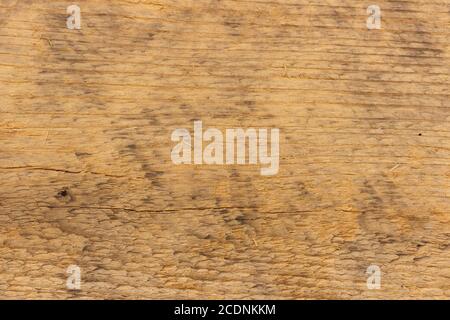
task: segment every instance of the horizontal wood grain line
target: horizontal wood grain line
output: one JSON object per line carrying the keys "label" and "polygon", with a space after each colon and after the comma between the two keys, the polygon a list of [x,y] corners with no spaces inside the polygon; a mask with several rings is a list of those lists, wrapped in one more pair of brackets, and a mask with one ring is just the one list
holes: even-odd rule
{"label": "horizontal wood grain line", "polygon": [[[327,42],[326,46],[331,47],[358,48],[366,49],[370,48],[377,49],[388,49],[392,51],[394,49],[427,52],[443,53],[443,49],[430,48],[430,45],[435,45],[438,43],[430,43],[423,47],[390,46],[382,46],[370,45],[371,41],[366,39],[361,41],[366,43],[366,45],[342,44],[342,40],[346,39],[335,38],[341,43],[333,43]],[[37,41],[26,45],[34,46],[42,43],[43,38],[21,36],[15,35],[0,35],[1,38],[23,39],[33,39]],[[162,48],[166,49],[168,47],[159,47],[154,45],[155,41],[148,38],[132,38],[132,40],[142,40],[152,44],[150,45],[137,46],[134,42],[133,48],[157,49]],[[277,46],[285,44],[292,44],[292,42],[281,42],[276,42],[251,42],[247,41],[243,44],[255,46],[263,44],[274,46]],[[52,46],[58,42],[67,42],[70,40],[64,37],[65,38],[44,38],[51,41]],[[221,45],[235,45],[236,41],[221,42],[213,41],[207,45],[214,44]],[[313,43],[303,42],[298,45],[305,46],[314,46],[323,47],[325,45],[317,42]],[[79,39],[76,44],[98,44],[94,40],[90,41]],[[166,41],[184,43],[188,41],[184,41],[175,39],[160,39],[159,42],[164,42]],[[192,48],[178,48],[174,47],[174,49],[189,49],[193,51],[206,49],[207,50],[212,50],[207,48],[201,48],[193,46]],[[442,56],[437,55],[433,56],[423,56],[415,55],[412,57],[423,58],[445,58]],[[245,49],[233,49],[223,48],[229,51],[253,51],[253,48]],[[120,45],[125,42],[108,42],[102,41],[109,45]],[[287,49],[283,50],[277,49],[277,52],[291,52],[295,49]],[[204,41],[197,41],[193,40],[188,43],[204,43]],[[270,50],[266,50],[258,49],[259,52],[271,52]],[[311,38],[294,38],[300,40],[309,39]],[[384,43],[389,43],[394,41],[381,41]],[[104,48],[104,45],[99,45],[98,48]],[[105,40],[105,37],[97,37]],[[22,43],[14,45],[20,46]],[[403,44],[405,42],[397,41]]]}
{"label": "horizontal wood grain line", "polygon": [[[391,71],[392,73],[382,70],[378,71],[371,69],[363,69],[359,68],[355,69],[336,68],[302,67],[290,66],[285,68],[270,66],[266,69],[256,71],[250,66],[240,65],[232,68],[239,68],[239,71],[247,71],[246,68],[250,69],[253,73],[262,72],[267,72],[280,69],[279,76],[288,78],[292,76],[286,75],[286,71],[303,71],[307,70],[322,71],[332,71],[358,73],[364,74],[369,73],[370,75],[379,74],[387,76],[410,75],[419,76],[420,78],[443,75],[450,78],[449,73],[444,73],[428,72],[424,74],[419,74],[413,71],[406,72],[400,71]],[[251,76],[246,72],[238,73],[234,70],[230,70],[230,67],[218,65],[214,67],[214,71],[221,69],[227,70],[229,74],[224,74],[211,72],[208,67],[200,64],[160,64],[149,61],[148,65],[152,65],[160,67],[166,67],[178,68],[186,67],[183,73],[173,74],[167,74],[174,76],[183,76],[187,75],[198,76],[237,77],[252,78],[259,79],[255,76]],[[166,75],[164,73],[139,69],[141,71],[130,71],[118,69],[116,70],[107,70],[99,68],[90,69],[61,67],[54,68],[47,66],[43,67],[29,64],[10,64],[0,63],[0,66],[18,69],[33,69],[53,71],[57,72],[62,71],[67,73],[74,72],[83,72],[103,74],[145,75],[153,74],[158,75]],[[427,83],[448,84],[443,82],[409,81],[396,81],[398,83]],[[196,74],[190,72],[194,66],[196,72],[204,69],[206,74]],[[385,81],[383,80],[362,79],[365,81]],[[328,72],[327,75],[333,75],[333,73]],[[323,78],[315,78],[315,80],[320,80]],[[344,77],[342,80],[346,80]],[[386,80],[392,82],[394,81]]]}
{"label": "horizontal wood grain line", "polygon": [[[291,59],[303,54],[316,54],[320,53],[322,54],[351,55],[355,57],[362,56],[368,57],[373,56],[387,57],[404,58],[412,58],[419,59],[423,61],[427,59],[434,59],[444,61],[450,58],[450,56],[432,56],[412,55],[404,54],[382,53],[365,53],[341,51],[303,51],[292,49],[260,49],[258,54],[265,53],[288,53],[292,54]],[[150,49],[162,49],[167,50],[196,52],[199,51],[208,51],[217,52],[217,49],[207,48],[191,48],[154,46],[152,47],[144,47]],[[85,48],[82,50],[78,49],[75,53],[72,51],[67,48],[60,48],[54,51],[55,53],[62,54],[68,52],[75,56],[80,56],[81,59],[85,60],[84,53],[89,52],[90,48]],[[238,52],[251,53],[255,51],[251,48],[247,49],[229,48],[220,48],[225,52],[233,53],[234,52]],[[114,48],[109,48],[101,47],[104,49],[113,50],[111,51],[105,51],[96,54],[109,54],[114,52]],[[7,52],[0,52],[0,54],[12,54]],[[177,56],[178,60],[184,56]],[[261,59],[260,55],[258,60],[265,61]],[[15,56],[18,53],[14,52]],[[424,51],[419,49],[418,49],[418,51]],[[28,56],[27,54],[22,56]],[[189,57],[193,58],[195,57],[191,56]],[[217,57],[213,58],[217,60]]]}
{"label": "horizontal wood grain line", "polygon": [[[408,108],[416,109],[417,108],[440,109],[450,109],[442,104],[436,105],[427,105],[423,104],[413,105],[408,103],[404,105],[400,104],[389,104],[377,102],[370,103],[364,102],[359,103],[332,101],[308,100],[290,104],[297,107],[302,103],[307,103],[316,108],[320,107],[319,104],[326,105],[331,105],[337,107],[344,105],[347,106],[362,108],[362,109],[371,107],[395,109]],[[28,97],[32,99],[43,98],[61,98],[68,99],[72,98],[78,101],[82,100],[79,95],[67,95],[56,94],[51,96],[45,95],[35,95],[22,93],[20,94],[9,94],[8,97],[22,97],[21,101]],[[119,101],[126,101],[135,103],[136,99],[134,98],[126,98],[118,96],[112,96],[102,95],[95,92],[95,96],[99,98],[107,98],[112,99],[109,103],[116,100]],[[181,102],[176,98],[170,98],[168,99],[158,98],[156,102]],[[230,103],[242,105],[242,99],[234,100],[229,98],[228,103]],[[181,104],[184,104],[190,101],[191,103],[200,101],[193,99],[188,99],[184,97]],[[266,101],[266,103],[275,104],[279,104],[282,102],[274,101]],[[155,106],[155,98],[146,98],[153,103],[151,104]],[[92,94],[87,95],[86,99],[90,100]],[[145,99],[140,101],[141,104],[146,101]],[[207,98],[208,104],[212,104]],[[258,104],[262,104],[260,101]],[[129,114],[133,116],[133,113]],[[142,112],[138,114],[142,114]]]}
{"label": "horizontal wood grain line", "polygon": [[[144,20],[161,22],[166,23],[176,23],[204,25],[206,24],[213,25],[217,25],[219,21],[212,21],[171,19],[159,17],[130,17],[131,20]],[[306,24],[283,23],[278,26],[284,28],[296,28],[300,29],[305,26],[309,30],[313,28],[326,29],[352,30],[355,30],[355,27],[348,27],[340,25],[332,25],[312,24],[309,22]],[[382,30],[387,33],[400,34],[411,33],[417,35],[449,35],[450,32],[442,32],[448,29],[444,26],[438,28],[437,26],[438,31],[432,30],[427,31],[423,30],[393,29],[394,28]],[[273,25],[269,24],[260,24],[252,22],[245,23],[241,23],[242,26],[251,27],[262,27],[273,28]],[[363,20],[357,25],[360,25],[360,31],[369,32],[366,27]],[[11,22],[26,24],[32,24],[35,22],[29,21],[11,20]],[[411,24],[411,26],[415,26],[417,24]],[[63,23],[61,28],[64,28]]]}
{"label": "horizontal wood grain line", "polygon": [[[232,2],[241,2],[253,4],[258,3],[263,4],[280,5],[293,6],[300,7],[298,6],[303,6],[303,4],[299,4],[294,0],[293,3],[283,3],[272,1],[266,1],[256,0],[252,1],[246,0],[229,0]],[[315,3],[311,5],[318,6],[324,7],[339,8],[360,8],[358,7],[354,7],[335,5],[331,3],[321,4],[320,4]],[[399,3],[416,4],[423,5],[423,1],[416,1],[406,0],[404,1],[400,0],[396,0],[395,3]],[[448,1],[438,2],[431,1],[427,1],[426,4],[439,4],[448,5]],[[382,2],[387,4],[390,2],[386,2]],[[309,2],[307,6],[310,6]]]}
{"label": "horizontal wood grain line", "polygon": [[[327,10],[343,9],[343,11],[351,10],[356,11],[356,10],[364,12],[363,15],[367,6],[346,6],[329,4],[315,3],[308,2],[307,4],[299,3],[285,3],[270,1],[249,1],[241,0],[237,1],[233,0],[229,0],[228,2],[238,2],[238,5],[248,2],[249,6],[245,8],[247,13],[260,14],[262,10],[251,10],[254,6],[255,3],[267,5],[273,8],[275,6],[283,6],[303,8],[310,10],[314,8],[318,8]],[[139,1],[139,5],[146,6],[153,6],[164,7],[161,9],[165,10],[169,8],[178,9],[190,9],[194,8],[203,9],[208,9],[215,12],[226,12],[234,14],[241,13],[235,6],[229,7],[225,9],[218,7],[212,7],[200,2],[183,5],[179,2],[171,2],[177,5],[175,5],[166,3],[162,4],[151,2],[150,3]],[[425,7],[436,6],[441,6],[446,7],[450,4],[447,2],[441,2],[405,1],[395,1],[394,3],[382,1],[381,6],[386,11],[405,12],[422,14],[426,14],[430,11],[424,11],[407,9],[395,7],[395,4],[402,3]],[[52,10],[34,7],[33,10],[39,12],[50,12],[54,14],[62,12],[56,9],[61,6],[53,6]],[[117,1],[129,4],[129,8],[137,4],[136,2],[124,1]],[[441,11],[433,10],[433,14],[448,13],[450,11]],[[0,6],[0,8],[9,9],[14,9],[14,6]],[[110,15],[106,12],[98,12],[99,15]],[[296,14],[289,13],[286,15],[294,15]],[[98,8],[102,9],[102,5],[97,7]]]}
{"label": "horizontal wood grain line", "polygon": [[[95,113],[77,112],[63,112],[59,111],[51,112],[44,112],[0,111],[0,114],[10,114],[18,116],[22,115],[26,116],[31,115],[57,116],[75,117],[80,118],[84,117],[88,118],[101,116],[106,118],[115,117],[126,117],[127,120],[142,120],[142,113],[105,113],[99,112]],[[448,121],[443,118],[437,119],[415,118],[405,118],[397,117],[393,118],[381,117],[345,117],[313,115],[292,115],[289,117],[304,119],[326,119],[355,120],[380,121],[384,122],[410,121],[442,123],[442,122],[446,123]],[[11,129],[24,129],[28,128],[37,129],[52,129],[56,127],[50,127],[48,122],[44,127],[29,127],[17,128],[11,127]],[[425,129],[428,131],[437,131],[442,132],[439,130],[433,130]],[[405,130],[410,130],[414,131],[416,129],[402,129]],[[9,127],[5,127],[2,129],[10,129]],[[67,126],[61,128],[68,128]],[[96,129],[91,127],[94,131]],[[286,129],[286,126],[282,127]],[[401,128],[396,130],[402,130]]]}
{"label": "horizontal wood grain line", "polygon": [[[376,65],[382,65],[387,66],[391,65],[412,67],[411,66],[439,67],[446,68],[446,63],[438,64],[434,64],[425,62],[421,63],[411,63],[391,62],[387,61],[385,62],[353,61],[347,61],[343,57],[342,63],[356,62],[365,66]],[[85,56],[81,56],[76,59],[77,55],[72,53],[72,56],[61,56],[60,62],[71,62],[94,63],[106,62],[104,59],[89,59]],[[0,55],[10,55],[26,57],[35,59],[33,55],[28,55],[15,52],[0,52]],[[167,56],[165,58],[182,60],[187,58],[190,59],[199,59],[198,57],[192,56]],[[313,61],[322,62],[331,62],[335,63],[340,61],[339,60],[315,59],[308,58],[307,60],[301,60],[304,62],[309,62]],[[128,59],[127,63],[139,65],[147,65],[148,61],[129,61]],[[203,62],[230,61],[225,58],[213,57],[215,58]],[[271,58],[268,62],[280,62],[283,64],[287,63],[286,59],[275,59]],[[254,58],[238,58],[242,62],[255,62]],[[41,64],[46,61],[55,63],[53,59],[46,57],[40,59]],[[122,63],[121,61],[105,58],[111,63]],[[343,53],[326,53],[330,55],[335,54],[339,55],[339,54],[351,56],[351,54]],[[432,59],[443,60],[440,59],[430,57],[426,59]]]}
{"label": "horizontal wood grain line", "polygon": [[[302,88],[276,87],[253,87],[246,85],[234,87],[232,86],[216,86],[198,85],[190,86],[174,84],[168,85],[156,85],[133,83],[117,83],[95,82],[81,81],[83,82],[72,81],[64,79],[59,81],[44,79],[39,81],[45,81],[46,85],[56,84],[73,85],[79,85],[85,87],[105,86],[122,87],[150,88],[167,89],[179,88],[182,89],[198,90],[209,89],[213,90],[219,88],[226,91],[235,90],[238,92],[244,88],[247,92],[295,91],[324,92],[336,92],[336,90],[326,89]],[[445,97],[450,96],[450,93],[433,93],[425,92],[421,93],[399,92],[373,91],[366,91],[359,89],[361,90],[339,90],[338,92],[342,94],[348,93],[349,94],[382,95],[387,96],[432,96]],[[22,80],[0,79],[5,84],[22,84],[33,83],[37,80]]]}
{"label": "horizontal wood grain line", "polygon": [[[206,74],[197,74],[189,72],[178,73],[172,73],[144,72],[140,73],[107,71],[102,71],[98,70],[96,71],[99,75],[106,74],[126,74],[130,75],[132,74],[141,76],[145,81],[144,77],[149,75],[166,79],[170,77],[176,78],[189,76],[189,78],[209,78],[242,79],[262,80],[261,81],[279,78],[296,81],[295,79],[324,81],[337,81],[342,83],[351,82],[361,83],[361,81],[369,83],[398,83],[402,84],[405,83],[412,84],[441,85],[448,86],[447,82],[418,81],[404,80],[406,81],[394,80],[383,80],[367,79],[367,77],[363,77],[355,79],[343,78],[340,74],[340,78],[333,78],[328,75],[321,78],[316,78],[302,74],[300,75],[286,75],[281,72],[278,76],[253,76],[245,74],[231,74],[227,75],[210,73]],[[46,68],[43,70],[62,71],[76,75],[71,72],[87,72],[88,74],[92,73],[92,70],[82,69],[52,69]],[[39,78],[30,79],[24,81],[49,81],[46,77],[50,78],[52,74],[47,72]],[[125,86],[130,85],[137,85],[131,83],[123,82],[119,85]],[[83,84],[99,84],[85,81]],[[10,83],[10,80],[0,79],[6,83]],[[28,69],[37,69],[42,70],[42,68],[33,67]],[[306,69],[298,68],[298,70],[304,70]],[[107,85],[111,85],[113,84],[101,83]],[[318,70],[316,69],[310,68],[310,70]],[[282,67],[278,69],[284,70]]]}
{"label": "horizontal wood grain line", "polygon": [[[117,36],[115,33],[106,33],[102,31],[102,35],[96,35],[96,33],[69,33],[63,29],[57,26],[44,29],[39,25],[40,28],[32,28],[34,29],[23,28],[23,24],[16,27],[11,27],[5,26],[1,28],[5,30],[24,31],[28,31],[34,34],[37,32],[48,32],[48,35],[62,35],[66,37],[69,35],[74,39],[78,39],[82,43],[89,43],[83,39],[111,39],[115,40]],[[371,43],[375,41],[383,43],[387,43],[414,44],[420,45],[431,50],[430,46],[442,45],[445,46],[446,42],[444,38],[442,42],[436,41],[439,39],[433,39],[433,41],[411,40],[413,41],[397,40],[391,38],[375,39],[368,38],[348,37],[346,33],[339,32],[336,37],[329,35],[326,42],[330,43],[328,39],[337,40],[352,40]],[[202,30],[189,31],[185,30],[157,30],[163,35],[174,35],[181,36],[185,34],[195,36],[199,36],[210,35],[212,40],[217,40],[217,38],[224,35],[224,33],[207,32]],[[294,36],[290,34],[286,34],[282,39],[280,36],[270,36],[270,34],[265,34],[263,39],[260,43],[271,43],[266,41],[274,39],[279,41],[283,39],[302,40],[315,40],[319,43],[324,40],[312,35],[308,37]],[[142,40],[152,42],[149,37],[143,37],[131,36],[127,34],[121,34],[121,38],[133,41]],[[239,42],[248,39],[254,39],[256,35],[239,34]],[[22,34],[14,33],[16,37],[20,38],[37,39],[36,37],[28,37]],[[103,29],[111,30],[107,27],[94,26],[92,30],[97,31]],[[175,38],[163,38],[159,40],[182,41]],[[307,30],[311,33],[319,33],[319,30]],[[236,43],[237,39],[230,39],[228,42],[232,41]],[[365,33],[355,32],[354,34],[361,35]],[[195,39],[189,39],[189,42],[196,42]],[[253,43],[258,45],[258,42]]]}

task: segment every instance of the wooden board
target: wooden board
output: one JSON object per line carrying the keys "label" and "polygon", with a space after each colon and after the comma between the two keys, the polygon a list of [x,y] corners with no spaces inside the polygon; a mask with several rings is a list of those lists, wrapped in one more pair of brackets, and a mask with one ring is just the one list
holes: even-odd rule
{"label": "wooden board", "polygon": [[[67,7],[73,3],[66,1],[0,0],[0,298],[46,298],[144,298],[148,299],[187,298],[361,299],[450,298],[450,92],[450,0],[376,1],[382,11],[382,30],[367,30],[367,2],[344,0],[184,0],[80,0],[82,30],[66,29]],[[193,120],[201,120],[207,128],[280,128],[280,170],[276,176],[260,176],[259,165],[174,165],[171,160],[171,132],[178,127],[192,130]],[[366,268],[374,263],[382,269],[381,290],[368,290]],[[74,264],[81,268],[81,290],[67,290],[67,267]]]}

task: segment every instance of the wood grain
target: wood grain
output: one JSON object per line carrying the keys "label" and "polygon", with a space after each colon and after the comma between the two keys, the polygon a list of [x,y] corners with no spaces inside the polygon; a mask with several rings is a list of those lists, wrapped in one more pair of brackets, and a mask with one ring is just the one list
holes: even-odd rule
{"label": "wood grain", "polygon": [[[344,0],[81,0],[82,30],[66,29],[66,9],[72,1],[0,0],[0,297],[4,299],[130,298],[161,299],[171,298],[376,299],[450,299],[450,85],[450,0],[376,1],[382,11],[382,30],[366,29],[367,2]],[[262,177],[256,165],[201,166],[172,165],[170,133],[177,128],[191,128],[197,118],[210,128],[280,128],[280,170],[277,176]],[[79,292],[66,289],[66,268],[73,263],[82,268],[82,287]],[[366,269],[373,263],[382,269],[382,289],[368,291]]]}

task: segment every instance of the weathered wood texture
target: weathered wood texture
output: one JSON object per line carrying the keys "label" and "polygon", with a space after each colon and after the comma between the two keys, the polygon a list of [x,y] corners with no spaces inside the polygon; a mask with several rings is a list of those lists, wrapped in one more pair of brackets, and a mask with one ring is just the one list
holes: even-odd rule
{"label": "weathered wood texture", "polygon": [[[450,22],[450,0],[385,1],[315,0],[117,0],[78,0],[82,13],[82,31],[66,29],[66,7],[74,3],[67,1],[0,0],[0,298],[450,298],[450,104],[449,100]],[[280,174],[265,178],[259,174],[259,166],[180,166],[172,165],[170,133],[177,128],[192,128],[193,119],[222,130],[235,127],[280,128]],[[383,11],[382,30],[366,30],[366,7],[376,2]],[[66,268],[73,263],[82,268],[82,291],[66,290]],[[382,268],[382,289],[367,290],[365,271],[371,263]]]}

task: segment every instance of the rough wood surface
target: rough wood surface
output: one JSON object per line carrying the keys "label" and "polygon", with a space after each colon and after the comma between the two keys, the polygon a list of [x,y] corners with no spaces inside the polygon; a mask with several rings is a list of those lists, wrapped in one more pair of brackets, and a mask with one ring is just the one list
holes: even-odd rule
{"label": "rough wood surface", "polygon": [[[66,9],[72,1],[0,0],[0,298],[266,298],[287,299],[336,298],[450,298],[450,85],[450,0],[361,1],[339,0],[81,0],[82,30],[66,29]],[[171,163],[171,132],[177,128],[192,128],[193,119],[201,119],[205,126],[223,129],[237,127],[280,128],[280,170],[277,176],[262,177],[257,166],[177,166]],[[82,287],[79,292],[66,289],[66,268],[73,263],[82,268]],[[382,30],[366,29],[366,7],[377,3],[382,9]],[[366,269],[373,263],[382,267],[382,289],[368,291]]]}

